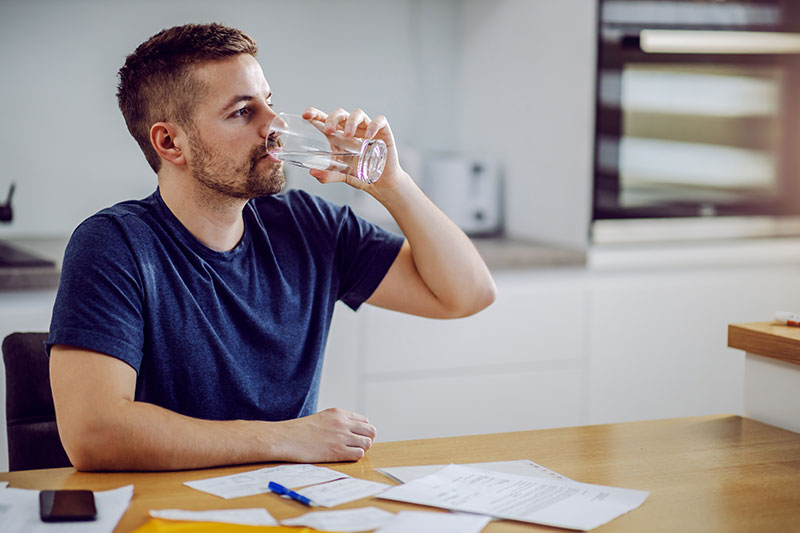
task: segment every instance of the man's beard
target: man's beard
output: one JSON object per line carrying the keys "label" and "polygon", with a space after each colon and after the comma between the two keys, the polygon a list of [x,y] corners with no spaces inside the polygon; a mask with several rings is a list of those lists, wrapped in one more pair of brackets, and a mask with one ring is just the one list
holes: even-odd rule
{"label": "man's beard", "polygon": [[267,152],[266,145],[255,146],[251,151],[248,158],[238,165],[233,161],[227,159],[202,141],[196,132],[189,137],[190,145],[194,159],[191,171],[193,177],[199,182],[211,190],[230,197],[247,200],[279,193],[285,184],[285,177],[282,167],[282,163],[275,163],[264,168],[263,159]]}

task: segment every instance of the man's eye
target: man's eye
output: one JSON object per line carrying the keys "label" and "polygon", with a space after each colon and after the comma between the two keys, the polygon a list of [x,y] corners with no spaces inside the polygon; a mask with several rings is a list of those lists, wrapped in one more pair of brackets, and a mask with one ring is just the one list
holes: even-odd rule
{"label": "man's eye", "polygon": [[231,114],[232,117],[242,117],[247,116],[250,112],[250,111],[249,107],[244,107],[239,109],[238,109]]}

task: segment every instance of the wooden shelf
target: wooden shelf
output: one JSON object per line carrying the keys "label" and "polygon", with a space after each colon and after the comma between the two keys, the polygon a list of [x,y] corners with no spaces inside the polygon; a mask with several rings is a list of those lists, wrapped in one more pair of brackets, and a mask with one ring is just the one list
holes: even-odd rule
{"label": "wooden shelf", "polygon": [[795,364],[800,365],[800,328],[771,322],[758,322],[742,324],[731,324],[728,328],[728,346],[751,353],[784,361]]}

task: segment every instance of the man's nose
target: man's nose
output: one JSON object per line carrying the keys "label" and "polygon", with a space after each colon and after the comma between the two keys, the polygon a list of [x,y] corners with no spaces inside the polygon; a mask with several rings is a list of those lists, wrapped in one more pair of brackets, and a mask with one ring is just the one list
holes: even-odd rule
{"label": "man's nose", "polygon": [[278,112],[274,111],[272,107],[267,106],[263,126],[262,124],[261,136],[265,139],[268,137],[271,126],[278,116]]}

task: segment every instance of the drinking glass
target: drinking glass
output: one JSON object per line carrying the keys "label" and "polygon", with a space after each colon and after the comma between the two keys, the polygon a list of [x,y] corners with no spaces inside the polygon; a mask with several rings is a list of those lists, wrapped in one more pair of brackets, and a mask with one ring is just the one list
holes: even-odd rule
{"label": "drinking glass", "polygon": [[384,168],[387,155],[386,143],[378,139],[365,139],[343,136],[341,132],[325,133],[323,122],[308,120],[299,115],[280,113],[274,120],[270,128],[270,137],[274,137],[273,133],[278,135],[278,143],[268,141],[268,152],[277,159],[302,168],[335,171],[355,177],[367,183],[374,183],[379,179]]}

